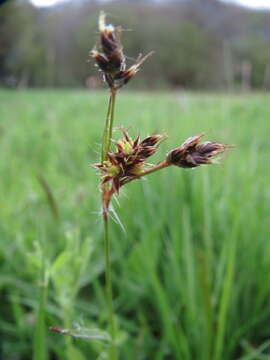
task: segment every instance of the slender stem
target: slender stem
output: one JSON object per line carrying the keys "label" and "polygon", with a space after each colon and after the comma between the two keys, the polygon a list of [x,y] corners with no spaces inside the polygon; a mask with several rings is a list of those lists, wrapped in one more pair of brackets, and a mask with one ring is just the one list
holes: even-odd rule
{"label": "slender stem", "polygon": [[111,91],[111,96],[110,94],[111,100],[111,113],[109,125],[109,138],[108,147],[108,151],[110,150],[110,146],[112,137],[112,133],[113,127],[114,118],[115,102],[116,98],[117,90],[112,88]]}
{"label": "slender stem", "polygon": [[105,126],[103,135],[102,144],[101,160],[102,164],[105,160],[106,158],[106,152],[107,154],[106,148],[107,150],[107,146],[108,140],[107,142],[108,133],[108,129],[111,113],[112,98],[111,95],[110,95],[108,107],[106,118]]}
{"label": "slender stem", "polygon": [[[102,203],[103,211],[104,233],[105,269],[105,275],[107,304],[108,308],[109,316],[108,320],[109,324],[109,329],[112,341],[110,346],[109,355],[110,360],[117,360],[117,351],[115,342],[116,334],[116,330],[114,317],[113,302],[112,284],[111,275],[111,248],[109,232],[109,219],[108,215],[109,211],[109,205],[111,200],[112,194],[107,184],[102,184]],[[110,91],[110,95],[103,138],[101,160],[102,163],[107,159],[107,155],[110,150],[113,126],[114,116],[115,102],[117,90],[111,87]]]}
{"label": "slender stem", "polygon": [[41,281],[39,299],[39,306],[37,314],[37,322],[36,327],[34,333],[34,338],[33,355],[32,360],[47,360],[48,358],[47,348],[45,340],[46,338],[45,309],[46,309],[47,299],[48,286],[49,276],[47,268],[46,270],[46,265],[43,260],[43,267],[41,277],[42,275]]}
{"label": "slender stem", "polygon": [[111,142],[113,125],[114,117],[115,102],[117,91],[117,90],[113,88],[111,89],[110,90],[110,94],[108,108],[106,118],[105,126],[103,135],[102,148],[101,161],[102,163],[106,160],[107,154],[109,151]]}
{"label": "slender stem", "polygon": [[139,175],[137,177],[139,178],[152,173],[164,168],[169,167],[167,166],[172,165],[166,160],[163,161],[152,167],[151,167],[143,172]]}
{"label": "slender stem", "polygon": [[110,333],[112,341],[110,348],[110,359],[112,360],[116,360],[117,358],[117,352],[115,342],[116,332],[114,316],[113,303],[112,287],[111,274],[111,253],[110,249],[111,247],[109,233],[109,227],[108,218],[109,217],[105,216],[103,217],[104,223],[104,239],[105,259],[105,270],[106,284],[106,288],[107,304],[109,312],[109,323]]}
{"label": "slender stem", "polygon": [[132,177],[125,179],[121,182],[121,186],[126,184],[132,181],[140,178],[150,174],[167,167],[171,165],[167,160],[165,160],[155,165],[144,171],[140,174],[133,177]]}

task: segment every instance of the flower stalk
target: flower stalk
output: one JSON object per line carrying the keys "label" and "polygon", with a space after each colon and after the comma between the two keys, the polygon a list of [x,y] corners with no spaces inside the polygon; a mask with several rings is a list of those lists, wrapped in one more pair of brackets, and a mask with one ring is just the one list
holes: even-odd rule
{"label": "flower stalk", "polygon": [[[111,147],[115,105],[116,97],[118,89],[127,84],[130,80],[139,70],[140,66],[152,53],[150,53],[144,57],[140,55],[135,63],[127,69],[126,66],[126,59],[120,39],[122,30],[120,27],[115,27],[111,24],[106,24],[106,18],[104,13],[102,12],[99,19],[99,27],[100,37],[98,43],[90,53],[90,55],[95,61],[98,68],[102,72],[104,81],[106,82],[110,92],[109,101],[102,142],[101,158],[101,162],[98,166],[109,171],[110,175],[112,175],[120,170],[114,164],[116,160],[112,160],[111,153]],[[117,360],[117,351],[115,342],[116,336],[116,332],[113,305],[112,276],[111,278],[111,245],[109,229],[109,211],[111,199],[115,192],[118,192],[120,185],[117,178],[112,188],[108,181],[102,180],[101,184],[102,202],[102,210],[104,230],[105,271],[105,275],[107,304],[109,313],[108,319],[111,338],[112,340],[110,348],[110,360]],[[130,146],[127,141],[125,145]],[[106,179],[111,179],[109,175]]]}
{"label": "flower stalk", "polygon": [[[111,360],[117,360],[117,351],[115,342],[116,336],[115,320],[114,316],[113,301],[112,282],[111,273],[111,242],[109,230],[109,218],[108,216],[110,203],[112,196],[111,192],[107,184],[102,184],[102,206],[103,210],[102,213],[103,217],[104,245],[105,269],[105,283],[106,293],[108,312],[109,330],[111,338],[111,342],[109,352]],[[110,149],[111,143],[114,118],[115,102],[116,98],[117,90],[111,87],[105,126],[103,137],[101,157],[101,162],[103,163],[107,160],[107,155]]]}
{"label": "flower stalk", "polygon": [[152,166],[145,170],[140,174],[131,178],[128,178],[122,181],[121,184],[122,185],[124,185],[134,180],[139,179],[145,176],[153,173],[158,171],[159,170],[166,168],[171,165],[167,160],[165,160],[161,162],[153,166]]}
{"label": "flower stalk", "polygon": [[116,331],[113,304],[112,280],[111,277],[111,243],[109,233],[109,223],[107,215],[103,215],[104,231],[104,238],[105,260],[105,273],[106,289],[107,305],[108,307],[109,329],[111,340],[109,352],[111,360],[117,360],[117,350],[115,340],[116,342]]}
{"label": "flower stalk", "polygon": [[101,162],[103,163],[106,160],[108,152],[109,152],[111,143],[114,118],[115,101],[116,99],[117,91],[114,87],[110,89],[110,94],[108,108],[106,119],[106,120],[103,137],[102,146]]}

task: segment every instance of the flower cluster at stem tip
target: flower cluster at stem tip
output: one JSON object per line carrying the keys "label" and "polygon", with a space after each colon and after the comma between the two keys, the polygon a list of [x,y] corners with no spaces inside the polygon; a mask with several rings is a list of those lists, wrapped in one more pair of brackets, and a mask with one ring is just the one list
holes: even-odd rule
{"label": "flower cluster at stem tip", "polygon": [[126,57],[123,51],[123,47],[120,40],[122,29],[121,27],[116,27],[111,24],[106,24],[105,19],[106,19],[105,14],[101,12],[99,20],[99,26],[100,38],[98,43],[90,53],[90,56],[93,57],[98,67],[103,74],[106,84],[112,89],[119,89],[129,81],[139,70],[140,66],[147,58],[153,54],[152,52],[145,56],[139,55],[135,63],[127,69],[126,66]]}

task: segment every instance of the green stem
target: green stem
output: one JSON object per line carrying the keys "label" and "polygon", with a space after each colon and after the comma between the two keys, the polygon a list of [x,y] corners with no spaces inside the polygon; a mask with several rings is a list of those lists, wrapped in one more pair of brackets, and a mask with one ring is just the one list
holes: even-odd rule
{"label": "green stem", "polygon": [[109,125],[109,138],[108,147],[108,151],[110,150],[110,146],[112,137],[112,133],[113,127],[114,118],[115,102],[116,98],[117,90],[113,89],[111,89],[111,96],[110,94],[111,100],[111,113]]}
{"label": "green stem", "polygon": [[[117,360],[117,351],[115,342],[116,332],[114,316],[113,305],[112,283],[111,278],[111,247],[109,233],[109,219],[108,217],[109,205],[112,195],[109,190],[107,184],[102,185],[102,203],[103,209],[104,231],[104,239],[105,261],[105,275],[107,304],[109,313],[109,329],[111,337],[111,343],[109,352],[109,356],[110,360]],[[106,119],[105,127],[103,137],[101,160],[102,164],[107,159],[107,155],[110,150],[114,118],[115,101],[117,92],[117,90],[111,87],[108,109]]]}
{"label": "green stem", "polygon": [[110,348],[110,359],[112,360],[116,360],[117,358],[117,353],[115,341],[116,333],[113,306],[112,284],[111,277],[111,253],[110,249],[111,247],[109,234],[109,230],[108,217],[104,216],[104,238],[105,260],[105,270],[106,284],[106,288],[107,304],[109,312],[109,325],[111,338],[112,342]]}
{"label": "green stem", "polygon": [[34,333],[33,360],[47,360],[48,356],[46,342],[45,343],[46,335],[46,326],[45,319],[46,315],[45,313],[47,301],[48,281],[49,281],[48,277],[49,277],[47,269],[45,264],[43,264],[41,283],[40,287],[40,291],[39,306],[37,316],[37,322],[36,327]]}
{"label": "green stem", "polygon": [[109,151],[111,142],[113,125],[114,117],[115,102],[117,91],[117,90],[112,88],[111,90],[110,88],[110,96],[109,100],[108,109],[106,117],[105,127],[103,135],[102,148],[101,162],[103,163],[106,160],[107,154]]}

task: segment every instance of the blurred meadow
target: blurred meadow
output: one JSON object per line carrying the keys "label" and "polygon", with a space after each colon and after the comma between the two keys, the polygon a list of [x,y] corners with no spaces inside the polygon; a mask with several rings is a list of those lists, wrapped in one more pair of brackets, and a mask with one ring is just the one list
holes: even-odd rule
{"label": "blurred meadow", "polygon": [[[113,224],[113,282],[122,359],[264,359],[269,357],[270,313],[269,307],[270,293],[269,269],[270,265],[269,225],[268,217],[270,199],[269,176],[267,166],[270,151],[268,145],[270,104],[268,95],[217,96],[203,94],[123,93],[119,98],[116,110],[117,121],[130,129],[131,134],[151,134],[163,128],[170,137],[162,146],[163,153],[191,135],[207,131],[207,139],[215,139],[238,145],[225,158],[222,165],[188,170],[172,168],[133,183],[123,190],[115,209],[126,231],[117,224]],[[89,165],[97,161],[104,114],[105,93],[90,94],[84,91],[28,91],[0,91],[1,107],[1,211],[1,350],[3,359],[29,359],[36,350],[35,359],[58,359],[100,359],[105,345],[94,340],[75,340],[72,346],[70,338],[48,332],[47,326],[104,328],[106,321],[106,304],[104,300],[102,234],[97,176]]]}
{"label": "blurred meadow", "polygon": [[[92,164],[99,162],[108,94],[92,61],[88,64],[87,57],[97,38],[97,15],[103,8],[115,24],[124,26],[123,42],[133,59],[141,52],[156,51],[131,83],[131,90],[121,89],[116,104],[114,139],[121,137],[120,126],[126,128],[132,136],[164,133],[169,136],[151,162],[161,162],[167,153],[191,136],[205,133],[205,140],[237,145],[225,154],[218,165],[185,170],[173,166],[127,185],[113,203],[114,211],[112,225],[112,279],[117,328],[117,341],[121,360],[270,360],[270,258],[269,225],[270,198],[269,169],[270,96],[267,91],[270,87],[269,48],[269,11],[253,11],[217,0],[148,1],[67,1],[51,7],[38,7],[25,0],[9,0],[0,7],[0,151],[2,158],[0,169],[0,360],[107,360],[109,346],[107,332],[108,314],[105,292],[103,233],[98,175]],[[69,329],[71,336],[50,331],[49,327]]]}

